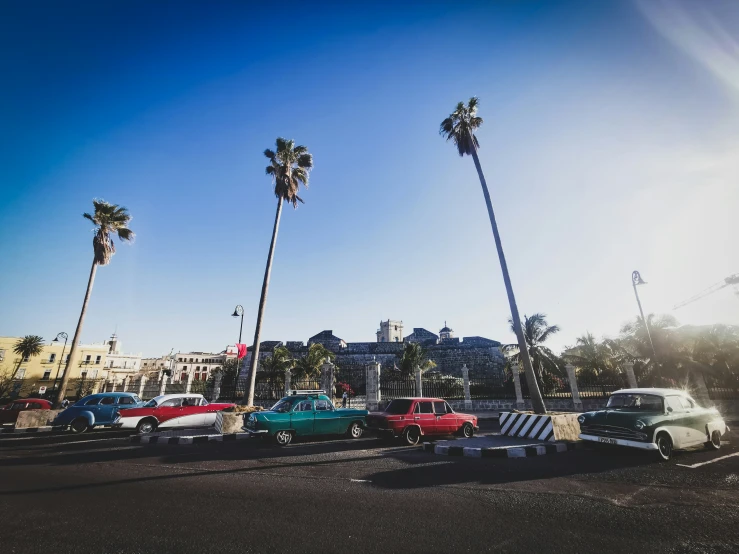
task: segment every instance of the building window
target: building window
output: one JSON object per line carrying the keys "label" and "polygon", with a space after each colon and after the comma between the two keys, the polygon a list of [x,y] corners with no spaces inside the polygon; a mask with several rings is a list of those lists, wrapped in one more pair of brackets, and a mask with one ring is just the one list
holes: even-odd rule
{"label": "building window", "polygon": [[85,362],[85,364],[89,364],[91,361],[91,355],[86,355]]}
{"label": "building window", "polygon": [[80,378],[82,379],[86,379],[87,377],[87,373],[89,373],[85,370],[80,372]]}
{"label": "building window", "polygon": [[99,356],[96,356],[96,359],[95,364],[99,365],[101,361],[101,355],[97,355]]}
{"label": "building window", "polygon": [[25,368],[20,368],[16,373],[15,379],[24,379],[26,370]]}
{"label": "building window", "polygon": [[53,363],[54,362],[56,358],[56,354],[55,353],[51,353],[49,357],[49,363]]}
{"label": "building window", "polygon": [[200,370],[200,366],[197,366],[195,370],[195,371],[199,372]]}
{"label": "building window", "polygon": [[89,376],[91,379],[95,379],[97,378],[98,370],[96,369],[89,371]]}
{"label": "building window", "polygon": [[187,370],[187,366],[183,366],[182,369],[183,372],[186,372]]}
{"label": "building window", "polygon": [[4,361],[5,355],[5,349],[0,349],[0,361]]}
{"label": "building window", "polygon": [[399,340],[399,338],[397,337],[394,338],[395,342],[398,342]]}
{"label": "building window", "polygon": [[44,381],[46,381],[50,379],[50,376],[51,370],[45,370],[43,374],[42,379]]}

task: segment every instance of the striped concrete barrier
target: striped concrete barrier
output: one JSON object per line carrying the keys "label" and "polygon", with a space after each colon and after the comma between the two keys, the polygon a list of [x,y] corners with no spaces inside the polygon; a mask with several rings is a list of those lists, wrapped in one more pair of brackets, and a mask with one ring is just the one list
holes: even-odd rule
{"label": "striped concrete barrier", "polygon": [[500,412],[500,418],[501,434],[512,436],[546,441],[565,440],[578,440],[579,430],[579,424],[577,420],[578,413],[554,414],[539,415],[530,413]]}
{"label": "striped concrete barrier", "polygon": [[248,439],[251,435],[247,433],[233,433],[231,434],[217,434],[203,435],[181,436],[145,435],[133,435],[130,439],[131,443],[146,444],[198,444],[212,442],[225,442]]}
{"label": "striped concrete barrier", "polygon": [[459,456],[483,458],[518,458],[547,455],[566,452],[574,450],[578,445],[577,443],[569,442],[540,445],[518,446],[483,448],[455,446],[441,444],[437,444],[433,443],[425,443],[421,448],[426,452],[433,453],[438,455]]}

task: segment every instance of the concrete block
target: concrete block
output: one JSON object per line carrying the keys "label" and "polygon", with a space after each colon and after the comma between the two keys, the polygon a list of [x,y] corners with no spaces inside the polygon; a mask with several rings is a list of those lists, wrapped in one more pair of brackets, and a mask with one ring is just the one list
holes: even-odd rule
{"label": "concrete block", "polygon": [[225,434],[238,433],[243,432],[243,413],[219,412],[216,417],[215,428],[217,433]]}
{"label": "concrete block", "polygon": [[51,426],[53,421],[62,410],[26,410],[20,412],[15,426],[17,429],[26,428],[34,428]]}

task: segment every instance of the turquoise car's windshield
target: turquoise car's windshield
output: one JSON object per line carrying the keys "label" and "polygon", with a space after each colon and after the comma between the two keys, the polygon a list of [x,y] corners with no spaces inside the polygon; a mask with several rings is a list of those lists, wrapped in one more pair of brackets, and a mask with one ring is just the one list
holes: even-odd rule
{"label": "turquoise car's windshield", "polygon": [[274,405],[271,409],[272,411],[284,413],[289,412],[292,404],[291,400],[287,399],[282,399]]}
{"label": "turquoise car's windshield", "polygon": [[613,409],[622,409],[659,412],[664,412],[663,399],[658,396],[647,394],[615,394],[610,397],[606,408]]}

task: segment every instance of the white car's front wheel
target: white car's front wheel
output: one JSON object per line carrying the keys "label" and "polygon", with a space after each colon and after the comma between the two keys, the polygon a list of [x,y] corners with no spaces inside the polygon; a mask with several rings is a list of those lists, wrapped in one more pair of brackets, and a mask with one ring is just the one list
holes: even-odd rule
{"label": "white car's front wheel", "polygon": [[719,450],[721,446],[721,435],[718,430],[714,430],[711,434],[711,440],[705,443],[706,447],[713,450]]}
{"label": "white car's front wheel", "polygon": [[660,460],[663,461],[668,461],[671,457],[673,448],[673,444],[671,439],[668,434],[663,432],[658,435],[656,442],[658,448],[657,452]]}
{"label": "white car's front wheel", "polygon": [[136,428],[136,432],[140,434],[148,434],[154,431],[157,427],[156,422],[150,419],[144,419],[138,423]]}

